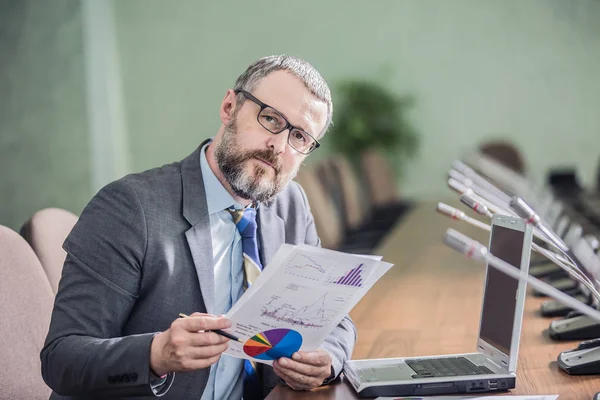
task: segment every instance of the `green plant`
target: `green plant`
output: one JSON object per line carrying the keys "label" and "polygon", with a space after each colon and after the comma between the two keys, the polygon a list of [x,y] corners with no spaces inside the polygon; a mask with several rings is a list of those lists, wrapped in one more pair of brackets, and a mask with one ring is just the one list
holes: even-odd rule
{"label": "green plant", "polygon": [[406,111],[413,106],[414,102],[411,97],[397,95],[387,88],[377,82],[365,80],[344,80],[335,86],[333,124],[326,136],[327,142],[334,151],[342,153],[351,158],[355,158],[362,152],[368,149],[377,149],[382,151],[392,158],[395,163],[401,164],[403,160],[414,155],[418,148],[418,137],[414,128],[406,118]]}

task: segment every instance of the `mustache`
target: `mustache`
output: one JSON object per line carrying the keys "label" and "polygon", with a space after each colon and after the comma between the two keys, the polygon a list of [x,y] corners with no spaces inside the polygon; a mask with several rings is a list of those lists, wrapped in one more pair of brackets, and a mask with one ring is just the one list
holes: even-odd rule
{"label": "mustache", "polygon": [[245,161],[251,158],[258,158],[263,160],[272,165],[277,175],[281,173],[282,166],[280,160],[273,151],[265,150],[253,150],[245,153],[241,161]]}

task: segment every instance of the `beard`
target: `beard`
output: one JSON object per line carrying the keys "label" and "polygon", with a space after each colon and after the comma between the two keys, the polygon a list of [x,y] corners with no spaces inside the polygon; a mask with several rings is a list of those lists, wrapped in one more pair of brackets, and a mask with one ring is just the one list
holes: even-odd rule
{"label": "beard", "polygon": [[[241,151],[237,142],[238,133],[236,118],[233,118],[225,127],[222,141],[215,148],[215,157],[217,164],[225,179],[237,196],[255,202],[269,203],[297,174],[300,167],[299,163],[290,173],[284,173],[281,161],[272,150],[253,150]],[[245,171],[245,167],[248,161],[258,158],[265,161],[273,166],[273,177],[268,177],[268,169],[272,167],[261,164],[255,165],[251,174]]]}

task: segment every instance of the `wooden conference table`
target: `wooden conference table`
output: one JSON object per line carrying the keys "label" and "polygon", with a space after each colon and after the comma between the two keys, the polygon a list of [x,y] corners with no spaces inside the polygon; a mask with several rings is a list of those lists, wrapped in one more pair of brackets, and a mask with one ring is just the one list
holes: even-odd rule
{"label": "wooden conference table", "polygon": [[[461,222],[456,222],[436,213],[434,203],[425,203],[413,209],[387,237],[376,253],[395,265],[369,292],[350,313],[358,329],[358,338],[352,359],[365,359],[474,352],[477,340],[485,266],[466,259],[443,244],[442,238],[447,228],[452,227],[487,245],[488,234]],[[550,320],[539,315],[540,304],[545,300],[529,295],[526,302],[519,356],[516,387],[508,394],[560,394],[559,400],[580,400],[591,399],[594,393],[600,391],[600,379],[596,376],[570,376],[559,369],[556,360],[558,353],[576,347],[578,342],[554,342],[547,335]],[[359,398],[343,377],[337,383],[309,392],[296,392],[284,386],[277,386],[266,399],[354,399]]]}

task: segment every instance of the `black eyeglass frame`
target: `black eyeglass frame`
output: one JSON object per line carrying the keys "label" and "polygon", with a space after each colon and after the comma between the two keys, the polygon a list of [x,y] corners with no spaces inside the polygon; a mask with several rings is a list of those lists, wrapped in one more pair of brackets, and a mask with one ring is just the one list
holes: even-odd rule
{"label": "black eyeglass frame", "polygon": [[[237,94],[241,93],[245,97],[257,104],[261,108],[257,115],[257,122],[265,129],[271,133],[278,134],[284,131],[289,129],[288,136],[288,144],[295,150],[303,154],[308,155],[317,148],[320,147],[320,143],[314,136],[300,128],[296,127],[289,122],[283,115],[283,114],[273,107],[261,101],[254,96],[250,93],[242,89],[238,89],[233,92]],[[280,130],[275,132],[271,130],[266,127],[261,123],[259,118],[264,109],[269,108],[275,111],[287,124]],[[316,143],[313,147],[306,152],[300,150],[295,148],[290,142],[290,135],[292,130],[296,130],[301,132],[309,136]]]}

